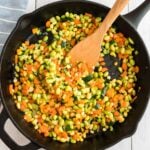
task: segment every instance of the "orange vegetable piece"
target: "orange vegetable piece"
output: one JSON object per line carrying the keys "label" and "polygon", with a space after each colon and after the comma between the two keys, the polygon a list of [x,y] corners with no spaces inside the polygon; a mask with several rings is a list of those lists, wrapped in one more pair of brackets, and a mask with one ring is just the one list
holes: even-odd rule
{"label": "orange vegetable piece", "polygon": [[15,55],[15,64],[19,63],[18,62],[18,55]]}
{"label": "orange vegetable piece", "polygon": [[14,90],[13,88],[13,84],[10,84],[9,86],[9,90],[10,94],[13,94]]}
{"label": "orange vegetable piece", "polygon": [[73,38],[70,42],[71,46],[74,46],[76,42],[75,38],[74,40]]}
{"label": "orange vegetable piece", "polygon": [[106,95],[111,98],[114,97],[115,93],[116,93],[114,89],[112,88],[111,88],[107,90]]}
{"label": "orange vegetable piece", "polygon": [[92,14],[88,13],[85,13],[86,16],[93,17]]}
{"label": "orange vegetable piece", "polygon": [[63,131],[64,132],[61,132],[57,135],[60,137],[65,139],[69,137],[68,136],[67,132]]}
{"label": "orange vegetable piece", "polygon": [[123,77],[127,76],[127,71],[124,71],[121,75],[121,77]]}
{"label": "orange vegetable piece", "polygon": [[105,67],[103,67],[101,71],[102,72],[106,72],[108,69]]}
{"label": "orange vegetable piece", "polygon": [[24,95],[28,95],[30,86],[28,84],[24,84],[23,86],[22,84],[22,92]]}
{"label": "orange vegetable piece", "polygon": [[136,66],[134,68],[135,73],[138,73],[139,72],[139,68],[140,67]]}
{"label": "orange vegetable piece", "polygon": [[40,126],[39,131],[39,132],[44,134],[45,137],[49,135],[49,128],[47,124],[45,123],[44,123]]}
{"label": "orange vegetable piece", "polygon": [[125,72],[127,69],[127,64],[125,63],[122,64],[122,68]]}
{"label": "orange vegetable piece", "polygon": [[61,107],[57,108],[57,110],[60,116],[61,114],[62,116],[63,110],[65,110],[65,106],[59,106]]}
{"label": "orange vegetable piece", "polygon": [[97,79],[96,82],[96,86],[100,89],[101,89],[105,86],[104,85],[103,83],[104,83],[103,79]]}
{"label": "orange vegetable piece", "polygon": [[77,25],[81,23],[79,19],[75,19],[74,21],[75,25]]}
{"label": "orange vegetable piece", "polygon": [[33,28],[32,31],[33,34],[37,34],[38,32],[38,28]]}
{"label": "orange vegetable piece", "polygon": [[119,103],[121,103],[121,107],[126,107],[130,104],[129,103],[123,100]]}
{"label": "orange vegetable piece", "polygon": [[46,27],[49,28],[51,24],[51,23],[49,19],[46,23]]}
{"label": "orange vegetable piece", "polygon": [[25,41],[25,45],[28,46],[29,46],[29,41]]}
{"label": "orange vegetable piece", "polygon": [[22,101],[20,105],[20,108],[23,112],[27,107],[27,103],[24,101]]}
{"label": "orange vegetable piece", "polygon": [[24,116],[24,120],[28,121],[26,122],[31,122],[32,120],[32,119],[29,115],[25,114]]}

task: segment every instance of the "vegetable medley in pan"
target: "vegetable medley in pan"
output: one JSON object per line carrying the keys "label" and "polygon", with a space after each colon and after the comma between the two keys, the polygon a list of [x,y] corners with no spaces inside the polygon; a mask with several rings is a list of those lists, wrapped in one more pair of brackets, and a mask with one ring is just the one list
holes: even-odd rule
{"label": "vegetable medley in pan", "polygon": [[[75,143],[79,141],[83,141],[89,134],[93,134],[100,131],[104,132],[108,130],[113,131],[113,125],[117,122],[121,123],[124,122],[129,112],[132,108],[131,104],[136,98],[136,93],[135,88],[137,79],[136,75],[139,71],[139,67],[135,65],[134,55],[138,55],[138,53],[134,48],[134,41],[129,37],[125,37],[122,33],[117,32],[116,28],[111,27],[105,36],[102,45],[102,50],[97,64],[91,73],[88,67],[84,62],[78,62],[74,65],[70,64],[70,59],[67,54],[75,44],[94,32],[96,28],[100,26],[101,22],[101,17],[95,17],[89,13],[81,14],[75,14],[67,12],[64,15],[52,17],[46,22],[44,29],[38,27],[32,28],[32,34],[37,37],[38,37],[36,42],[27,41],[23,42],[16,52],[13,63],[14,67],[14,77],[12,82],[9,86],[9,91],[18,109],[22,111],[24,115],[24,119],[28,122],[32,124],[37,131],[47,137],[47,136],[51,137],[55,140],[62,142],[68,142]],[[113,73],[109,71],[109,67],[115,67],[119,74],[117,78],[112,76]],[[108,66],[105,60],[108,56],[112,59],[119,59],[111,64],[113,66]],[[53,40],[50,42],[49,32],[53,36]]]}

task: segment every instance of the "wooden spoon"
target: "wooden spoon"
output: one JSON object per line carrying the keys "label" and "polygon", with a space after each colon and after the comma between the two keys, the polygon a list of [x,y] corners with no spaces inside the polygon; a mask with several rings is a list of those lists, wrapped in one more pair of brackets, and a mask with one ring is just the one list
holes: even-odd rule
{"label": "wooden spoon", "polygon": [[128,4],[129,0],[116,0],[116,1],[112,8],[109,12],[100,26],[95,32],[83,40],[78,43],[78,44],[73,47],[69,53],[70,58],[71,56],[71,61],[73,64],[78,62],[80,61],[85,62],[88,66],[89,68],[93,68],[96,64],[98,61],[99,56],[100,54],[102,41],[103,41],[104,36],[113,23],[116,19],[127,4]]}

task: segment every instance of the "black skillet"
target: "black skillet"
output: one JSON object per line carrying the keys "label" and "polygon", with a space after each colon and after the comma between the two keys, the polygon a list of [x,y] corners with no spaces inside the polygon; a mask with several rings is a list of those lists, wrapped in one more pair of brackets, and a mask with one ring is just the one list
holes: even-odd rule
{"label": "black skillet", "polygon": [[0,133],[2,139],[7,145],[12,146],[16,150],[25,150],[23,149],[33,150],[38,148],[37,144],[38,145],[47,149],[54,150],[95,150],[107,148],[113,145],[118,142],[124,138],[131,136],[135,131],[137,127],[138,123],[142,116],[146,108],[148,102],[150,91],[150,62],[147,50],[141,38],[137,32],[136,27],[140,20],[149,9],[150,7],[150,1],[146,0],[143,4],[134,11],[124,16],[120,16],[115,23],[115,25],[118,29],[120,31],[126,35],[124,36],[130,36],[135,42],[135,49],[139,51],[139,55],[135,57],[136,63],[140,68],[140,72],[138,75],[138,79],[137,86],[141,86],[141,90],[137,92],[137,100],[133,104],[133,108],[129,114],[125,122],[121,124],[116,124],[114,127],[114,132],[110,132],[100,133],[91,137],[87,138],[84,142],[75,144],[70,144],[66,143],[64,144],[54,141],[49,138],[45,138],[34,130],[32,126],[27,123],[23,120],[23,114],[17,110],[15,105],[9,94],[8,89],[8,85],[12,77],[12,58],[14,55],[15,51],[21,43],[30,36],[32,27],[35,26],[41,27],[49,17],[57,15],[62,15],[67,11],[77,13],[82,13],[87,12],[91,13],[95,16],[100,16],[104,17],[108,12],[109,8],[99,4],[92,2],[81,0],[67,0],[49,4],[43,7],[38,9],[32,13],[22,16],[6,42],[1,54],[0,63],[0,94],[4,107],[1,117],[0,123],[5,122],[4,116],[6,112],[3,111],[6,109],[9,116],[18,129],[28,138],[34,142],[24,146],[19,146],[10,140],[9,136],[4,132]]}

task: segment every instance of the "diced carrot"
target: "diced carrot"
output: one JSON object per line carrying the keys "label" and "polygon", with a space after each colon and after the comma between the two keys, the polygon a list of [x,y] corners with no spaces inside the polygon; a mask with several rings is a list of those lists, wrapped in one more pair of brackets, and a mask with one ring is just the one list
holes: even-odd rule
{"label": "diced carrot", "polygon": [[15,86],[14,89],[15,92],[19,91],[18,90],[18,86]]}
{"label": "diced carrot", "polygon": [[51,23],[49,19],[46,23],[46,27],[49,28],[51,24]]}
{"label": "diced carrot", "polygon": [[53,99],[50,99],[49,104],[50,107],[54,107],[55,103]]}
{"label": "diced carrot", "polygon": [[28,79],[24,77],[20,77],[20,81],[23,83],[25,83],[27,80]]}
{"label": "diced carrot", "polygon": [[37,32],[37,28],[33,28],[32,31],[33,34],[36,34]]}
{"label": "diced carrot", "polygon": [[115,111],[114,114],[115,116],[119,116],[121,114],[117,111]]}
{"label": "diced carrot", "polygon": [[124,71],[121,75],[121,77],[123,77],[127,76],[127,71]]}
{"label": "diced carrot", "polygon": [[103,106],[104,105],[104,101],[102,100],[98,100],[97,103],[101,105],[99,106]]}
{"label": "diced carrot", "polygon": [[103,61],[104,62],[100,62],[101,67],[102,66],[105,66],[105,62]]}
{"label": "diced carrot", "polygon": [[64,27],[62,23],[59,23],[59,27],[60,29],[64,29]]}
{"label": "diced carrot", "polygon": [[103,79],[97,79],[95,82],[97,83],[95,84],[99,89],[103,89],[104,85],[104,83]]}
{"label": "diced carrot", "polygon": [[125,72],[127,69],[127,64],[125,63],[122,64],[122,68]]}
{"label": "diced carrot", "polygon": [[9,86],[9,90],[10,94],[13,94],[14,91],[13,84],[10,84]]}
{"label": "diced carrot", "polygon": [[81,109],[77,109],[76,112],[77,113],[81,113],[83,111]]}
{"label": "diced carrot", "polygon": [[35,90],[34,88],[34,93],[40,93],[41,91],[40,87],[36,86]]}
{"label": "diced carrot", "polygon": [[20,105],[20,109],[23,111],[27,108],[27,104],[26,101],[22,101]]}
{"label": "diced carrot", "polygon": [[123,54],[119,53],[118,54],[118,58],[121,59],[123,58]]}
{"label": "diced carrot", "polygon": [[89,30],[88,35],[90,35],[94,32],[95,28],[95,27],[92,26]]}
{"label": "diced carrot", "polygon": [[33,81],[35,85],[37,85],[41,82],[36,78],[35,77]]}
{"label": "diced carrot", "polygon": [[103,67],[101,71],[102,72],[106,72],[108,69],[105,67]]}
{"label": "diced carrot", "polygon": [[119,100],[119,94],[115,94],[117,95],[114,95],[113,99],[112,97],[113,102],[117,104]]}
{"label": "diced carrot", "polygon": [[18,48],[17,51],[18,56],[21,51],[22,51],[21,48]]}
{"label": "diced carrot", "polygon": [[59,115],[63,115],[62,114],[65,109],[65,106],[59,106],[61,107],[57,108],[57,110],[59,114]]}
{"label": "diced carrot", "polygon": [[124,119],[122,115],[121,115],[117,118],[120,123],[124,121]]}
{"label": "diced carrot", "polygon": [[121,107],[127,107],[129,104],[130,103],[123,100],[121,102]]}
{"label": "diced carrot", "polygon": [[46,138],[49,134],[49,128],[47,124],[45,123],[44,123],[40,126],[39,131],[41,133],[43,133]]}
{"label": "diced carrot", "polygon": [[57,135],[60,137],[65,139],[69,137],[68,136],[67,132],[63,131],[64,132],[61,132]]}
{"label": "diced carrot", "polygon": [[30,50],[31,48],[31,50],[35,48],[35,44],[31,44],[29,47]]}
{"label": "diced carrot", "polygon": [[76,41],[77,40],[73,39],[70,41],[71,46],[74,46]]}
{"label": "diced carrot", "polygon": [[37,118],[38,122],[39,123],[41,124],[45,121],[43,120],[41,115],[40,114]]}
{"label": "diced carrot", "polygon": [[134,72],[137,73],[139,72],[139,67],[137,66],[134,67]]}
{"label": "diced carrot", "polygon": [[113,37],[116,42],[117,42],[119,46],[121,46],[125,44],[125,41],[126,39],[122,33],[118,33],[114,34],[114,37]]}
{"label": "diced carrot", "polygon": [[75,133],[72,138],[74,139],[72,140],[76,140],[75,141],[79,139],[80,137],[78,133]]}
{"label": "diced carrot", "polygon": [[54,132],[58,135],[60,133],[59,126],[60,125],[56,125],[54,128]]}
{"label": "diced carrot", "polygon": [[31,122],[32,120],[32,119],[29,115],[25,114],[24,116],[24,120],[28,121],[26,122]]}
{"label": "diced carrot", "polygon": [[39,28],[33,28],[32,31],[33,34],[37,34],[39,30],[37,29]]}
{"label": "diced carrot", "polygon": [[92,14],[88,13],[85,13],[86,16],[93,17]]}
{"label": "diced carrot", "polygon": [[87,102],[84,100],[79,100],[78,103],[81,104],[85,104]]}
{"label": "diced carrot", "polygon": [[114,89],[112,88],[111,88],[107,90],[106,95],[111,98],[114,97],[115,93],[116,93]]}
{"label": "diced carrot", "polygon": [[112,111],[112,106],[106,106],[105,110],[106,109],[108,111]]}
{"label": "diced carrot", "polygon": [[43,41],[41,44],[44,48],[47,47],[47,43]]}
{"label": "diced carrot", "polygon": [[123,93],[125,91],[125,87],[121,87],[119,91],[121,93]]}
{"label": "diced carrot", "polygon": [[46,105],[41,104],[40,107],[40,111],[43,113],[47,113],[48,112],[45,106]]}
{"label": "diced carrot", "polygon": [[33,65],[27,64],[26,66],[27,72],[28,74],[32,73]]}
{"label": "diced carrot", "polygon": [[119,59],[124,59],[129,57],[129,55],[127,54],[123,54],[119,53],[118,55]]}
{"label": "diced carrot", "polygon": [[67,102],[65,105],[65,106],[69,107],[74,105],[73,101],[70,97],[69,101],[68,99]]}
{"label": "diced carrot", "polygon": [[28,84],[24,84],[23,86],[22,84],[22,92],[24,95],[28,95],[30,86]]}
{"label": "diced carrot", "polygon": [[129,57],[129,54],[124,54],[123,57],[124,59]]}
{"label": "diced carrot", "polygon": [[39,69],[40,65],[40,63],[39,62],[35,62],[34,65],[34,69],[37,69],[35,70]]}
{"label": "diced carrot", "polygon": [[29,46],[29,41],[25,41],[25,45],[28,46]]}
{"label": "diced carrot", "polygon": [[104,58],[103,57],[99,57],[99,62],[103,62],[104,60]]}
{"label": "diced carrot", "polygon": [[82,31],[82,29],[79,29],[76,33],[76,34],[80,34]]}
{"label": "diced carrot", "polygon": [[124,99],[124,95],[122,94],[118,94],[118,98],[120,101]]}
{"label": "diced carrot", "polygon": [[128,83],[127,86],[128,90],[129,89],[133,87],[133,84],[132,83]]}
{"label": "diced carrot", "polygon": [[15,55],[15,64],[19,63],[18,62],[18,55]]}
{"label": "diced carrot", "polygon": [[102,111],[99,109],[94,111],[93,112],[92,116],[95,117],[99,116],[100,115]]}
{"label": "diced carrot", "polygon": [[50,107],[50,105],[49,104],[45,105],[44,110],[45,108],[44,113],[48,113],[52,116],[56,115],[56,109],[54,107]]}
{"label": "diced carrot", "polygon": [[75,25],[77,25],[81,23],[79,19],[75,19],[74,21]]}

